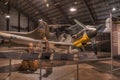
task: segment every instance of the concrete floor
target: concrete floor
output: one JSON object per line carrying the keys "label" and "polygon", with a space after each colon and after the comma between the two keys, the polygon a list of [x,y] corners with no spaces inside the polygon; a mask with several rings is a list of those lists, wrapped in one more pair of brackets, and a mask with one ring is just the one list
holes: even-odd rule
{"label": "concrete floor", "polygon": [[[103,61],[91,62],[83,63],[79,64],[79,80],[120,80],[120,71],[116,71],[111,74],[111,62],[110,60],[108,61]],[[50,68],[50,64],[53,64],[51,65],[55,67],[52,67],[53,72],[46,77],[47,76],[44,76],[46,72],[46,66],[43,61],[42,78],[42,80],[77,80],[77,76],[76,65],[72,62],[57,62],[51,63],[47,62],[45,63],[49,63],[48,64]],[[18,71],[19,65],[20,67],[21,60],[12,60],[12,73],[10,77],[8,77],[9,67],[8,65],[9,61],[10,60],[0,59],[0,80],[39,80],[39,68],[36,72],[32,73],[26,72],[22,72]],[[120,67],[120,62],[116,61],[114,63],[115,67],[114,65],[115,69],[116,67]],[[66,64],[68,65],[65,65]]]}

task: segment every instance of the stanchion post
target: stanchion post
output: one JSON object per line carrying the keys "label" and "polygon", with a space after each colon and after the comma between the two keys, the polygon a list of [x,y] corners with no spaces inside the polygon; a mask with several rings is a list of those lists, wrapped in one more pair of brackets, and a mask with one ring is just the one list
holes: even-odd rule
{"label": "stanchion post", "polygon": [[79,80],[79,63],[77,61],[77,80]]}
{"label": "stanchion post", "polygon": [[12,64],[12,59],[9,59],[9,75],[7,76],[11,76],[11,72]]}
{"label": "stanchion post", "polygon": [[68,47],[68,51],[67,52],[68,54],[71,53],[72,46],[70,44]]}
{"label": "stanchion post", "polygon": [[113,55],[112,44],[113,44],[112,41],[113,38],[112,37],[113,32],[112,29],[113,28],[112,25],[113,24],[112,21],[112,13],[110,13],[110,23],[111,31],[110,29],[111,35],[110,33],[111,37],[111,74],[113,70]]}
{"label": "stanchion post", "polygon": [[39,63],[40,75],[39,80],[42,80],[42,60],[39,59]]}

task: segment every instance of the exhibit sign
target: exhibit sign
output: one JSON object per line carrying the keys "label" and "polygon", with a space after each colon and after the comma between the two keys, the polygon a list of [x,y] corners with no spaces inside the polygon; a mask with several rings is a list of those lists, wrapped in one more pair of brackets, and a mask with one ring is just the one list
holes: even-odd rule
{"label": "exhibit sign", "polygon": [[120,55],[120,21],[112,21],[112,30],[110,31],[112,31],[111,35],[112,39],[111,37],[112,41],[112,46],[111,44],[113,56],[117,56]]}

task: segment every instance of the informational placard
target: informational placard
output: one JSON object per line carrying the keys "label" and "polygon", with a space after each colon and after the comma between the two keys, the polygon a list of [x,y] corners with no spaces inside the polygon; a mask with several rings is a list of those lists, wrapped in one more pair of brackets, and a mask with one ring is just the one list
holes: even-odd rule
{"label": "informational placard", "polygon": [[112,33],[111,36],[112,34],[112,50],[113,56],[115,56],[120,55],[120,21],[113,21],[112,24],[112,31],[111,29]]}

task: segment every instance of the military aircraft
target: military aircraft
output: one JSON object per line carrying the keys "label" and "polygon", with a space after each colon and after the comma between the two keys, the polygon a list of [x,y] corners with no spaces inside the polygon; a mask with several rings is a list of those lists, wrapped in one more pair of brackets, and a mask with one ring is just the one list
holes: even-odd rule
{"label": "military aircraft", "polygon": [[[79,47],[79,48],[87,45],[88,44],[92,44],[89,42],[93,42],[92,43],[93,50],[97,55],[96,42],[97,44],[101,42],[99,41],[95,41],[94,37],[100,32],[101,33],[110,33],[110,29],[111,31],[110,26],[110,18],[107,18],[105,23],[106,27],[105,28],[103,24],[101,24],[97,26],[85,25],[80,22],[79,21],[75,19],[74,21],[76,22],[76,25],[74,25],[68,28],[67,31],[68,31],[67,34],[71,34],[71,36],[73,40],[72,44],[77,47]],[[63,39],[63,42],[69,42],[70,39],[68,40],[64,38],[68,38],[69,38],[68,36],[66,37],[66,35],[64,32],[62,35],[63,38],[60,38],[62,42]]]}
{"label": "military aircraft", "polygon": [[[2,40],[1,39],[1,44],[4,43],[5,39],[6,40],[10,43],[13,43],[21,45],[21,44],[24,45],[28,45],[29,43],[33,43],[34,45],[38,45],[36,44],[43,42],[41,43],[45,43],[45,41],[41,40],[40,41],[40,37],[44,35],[45,34],[41,34],[42,32],[41,27],[45,27],[41,25],[40,26],[35,29],[35,30],[28,32],[19,32],[5,31],[0,31],[0,37]],[[86,26],[80,22],[76,20],[74,20],[77,24],[79,26],[83,27],[84,29],[81,31],[77,32],[78,37],[80,32],[81,33],[83,31],[84,32],[82,36],[83,37],[79,37],[76,39],[71,43],[57,42],[52,41],[48,41],[48,43],[54,44],[67,45],[73,45],[77,47],[80,47],[86,44],[88,43],[86,42],[89,42],[91,38],[95,37],[97,35],[97,31],[102,27],[100,26],[96,27],[92,26],[87,26],[89,25]],[[68,30],[68,32],[72,34],[72,35],[75,34],[70,32],[73,31],[75,27],[72,28],[71,26]]]}
{"label": "military aircraft", "polygon": [[[45,43],[45,41],[44,40],[40,40],[40,37],[44,35],[45,34],[41,34],[42,32],[41,28],[39,27],[45,27],[41,25],[42,26],[37,27],[35,30],[28,32],[18,32],[4,31],[0,31],[0,37],[1,41],[0,45],[4,44],[4,43],[7,39],[8,43],[11,43],[21,45],[21,44],[24,45],[29,45],[29,43],[33,43],[33,45],[36,45],[40,43]],[[78,31],[78,32],[74,34],[73,32],[75,31],[73,31],[75,27],[71,28],[68,29],[68,33],[72,34],[73,36],[76,35],[74,36],[78,38],[76,39],[74,39],[72,43],[70,42],[68,43],[64,42],[60,42],[48,41],[48,43],[53,44],[65,45],[72,46],[81,47],[85,45],[93,38],[97,35],[97,32],[101,26],[98,26],[98,28],[92,26],[90,27],[91,26],[86,26],[79,22],[80,21],[75,20],[76,24],[77,22],[78,27],[81,26],[83,27],[83,30],[82,31]],[[18,52],[20,53],[20,51],[12,51],[10,52],[10,50],[7,51],[11,54],[8,54],[6,51],[5,53],[7,53],[6,55],[11,59],[12,57],[13,59],[13,54],[10,58],[10,55],[14,53],[15,53],[14,55]],[[60,59],[62,58],[62,60],[67,60],[66,57],[64,58],[65,57],[61,57]],[[50,72],[51,75],[52,71],[52,67],[51,70],[47,70]],[[20,55],[21,57],[21,54],[18,54],[17,53],[18,59]],[[68,56],[69,57],[71,55],[67,54],[68,57],[67,57],[69,60]],[[48,77],[49,73],[48,74],[46,73]],[[56,64],[61,64],[59,63],[58,63]],[[80,34],[83,33],[82,35]],[[79,36],[81,35],[82,37]],[[60,56],[59,53],[58,55]],[[17,58],[16,56],[15,59]],[[1,52],[3,53],[5,52],[3,52]],[[3,56],[5,56],[4,54]],[[27,55],[28,57],[28,54]],[[46,56],[45,57],[46,59]]]}
{"label": "military aircraft", "polygon": [[[41,31],[41,27],[45,27],[42,25],[40,25],[40,26],[33,30],[34,31],[26,32],[20,32],[6,31],[0,31],[0,39],[1,39],[0,43],[1,41],[0,45],[5,44],[7,41],[7,44],[10,43],[21,45],[29,45],[29,43],[33,43],[33,45],[38,45],[36,44],[43,42],[41,43],[45,43],[45,41],[44,40],[40,40],[43,35],[44,37],[44,33],[42,29]],[[59,42],[49,41],[49,43],[57,44],[61,44],[62,46],[62,44],[67,45],[71,45],[71,43],[63,43]],[[12,44],[11,45],[12,47]]]}

